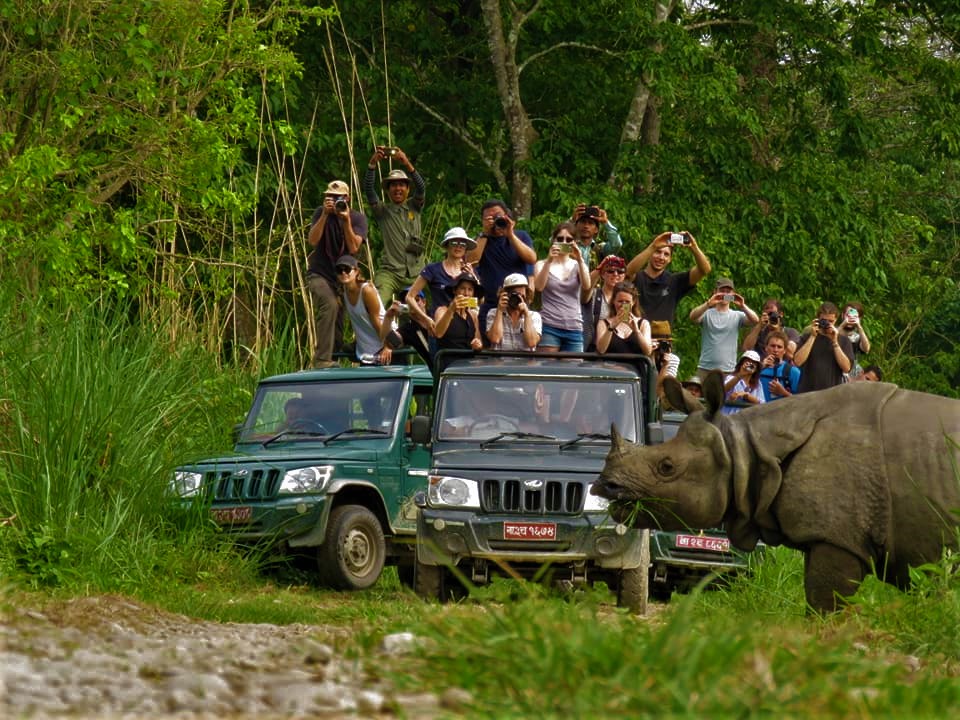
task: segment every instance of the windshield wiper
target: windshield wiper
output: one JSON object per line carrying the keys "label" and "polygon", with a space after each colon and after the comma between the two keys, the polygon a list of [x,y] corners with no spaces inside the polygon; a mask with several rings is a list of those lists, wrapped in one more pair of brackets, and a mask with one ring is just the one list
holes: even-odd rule
{"label": "windshield wiper", "polygon": [[584,440],[597,439],[601,439],[610,440],[612,436],[608,433],[600,433],[593,432],[589,433],[580,433],[574,438],[564,443],[560,446],[560,450],[570,447]]}
{"label": "windshield wiper", "polygon": [[509,438],[526,439],[535,439],[558,440],[555,436],[537,433],[517,431],[502,432],[491,438],[481,442],[480,447],[482,449],[503,439]]}
{"label": "windshield wiper", "polygon": [[262,446],[266,448],[272,443],[285,436],[314,437],[321,437],[325,436],[325,433],[312,431],[296,430],[288,430],[290,429],[281,431],[262,442]]}
{"label": "windshield wiper", "polygon": [[370,435],[390,435],[390,433],[379,429],[359,428],[347,428],[331,435],[324,440],[325,444],[342,437],[346,435],[357,435],[361,434]]}

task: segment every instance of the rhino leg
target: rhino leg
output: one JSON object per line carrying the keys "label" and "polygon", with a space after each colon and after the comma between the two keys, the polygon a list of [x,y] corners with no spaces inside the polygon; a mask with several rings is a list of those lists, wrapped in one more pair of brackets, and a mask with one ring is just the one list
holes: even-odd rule
{"label": "rhino leg", "polygon": [[847,551],[829,544],[822,543],[811,546],[805,553],[805,573],[804,580],[806,600],[812,610],[823,613],[837,611],[837,596],[848,597],[854,594],[865,575],[866,570],[858,557]]}

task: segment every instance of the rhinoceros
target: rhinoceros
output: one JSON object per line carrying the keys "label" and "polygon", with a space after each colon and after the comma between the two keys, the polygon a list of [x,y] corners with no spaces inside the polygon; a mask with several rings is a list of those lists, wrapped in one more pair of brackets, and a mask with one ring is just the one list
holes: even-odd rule
{"label": "rhinoceros", "polygon": [[759,542],[796,548],[805,554],[805,595],[809,607],[820,612],[836,610],[839,596],[851,596],[869,571],[901,589],[910,583],[908,567],[941,559],[944,547],[957,547],[960,507],[960,401],[902,389],[888,383],[854,382],[753,407],[733,415],[720,414],[724,394],[722,375],[712,372],[704,382],[704,405],[671,378],[663,385],[669,403],[689,413],[673,440],[642,448],[627,442],[612,428],[612,446],[593,493],[611,500],[611,512],[618,521],[630,521],[638,527],[672,530],[724,527],[734,547],[749,551]]}

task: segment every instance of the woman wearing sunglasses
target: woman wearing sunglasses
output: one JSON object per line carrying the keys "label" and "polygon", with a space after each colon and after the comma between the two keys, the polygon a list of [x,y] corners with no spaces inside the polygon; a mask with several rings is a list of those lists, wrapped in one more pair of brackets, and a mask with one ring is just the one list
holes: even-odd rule
{"label": "woman wearing sunglasses", "polygon": [[342,291],[344,306],[355,333],[356,359],[364,364],[389,364],[392,358],[392,352],[389,347],[385,347],[380,338],[381,327],[384,320],[385,311],[375,285],[361,279],[356,258],[350,255],[343,255],[337,261],[335,267],[336,275]]}
{"label": "woman wearing sunglasses", "polygon": [[752,350],[748,350],[741,355],[735,367],[733,374],[727,376],[725,383],[725,403],[720,412],[728,415],[737,413],[744,408],[765,403],[765,398],[760,378],[761,368],[761,360],[759,354]]}
{"label": "woman wearing sunglasses", "polygon": [[599,321],[596,330],[596,350],[600,353],[624,353],[652,355],[651,331],[649,322],[640,316],[640,312],[637,290],[632,284],[625,282],[615,284],[608,315]]}
{"label": "woman wearing sunglasses", "polygon": [[[435,333],[434,318],[437,308],[449,306],[453,300],[455,287],[458,279],[465,272],[477,277],[471,265],[466,262],[465,256],[467,252],[476,248],[477,244],[475,240],[469,237],[462,227],[454,227],[446,232],[440,243],[446,253],[443,260],[426,265],[408,290],[405,300],[410,309],[411,316],[418,319]],[[416,301],[417,295],[426,288],[430,297],[427,309],[423,310]]]}
{"label": "woman wearing sunglasses", "polygon": [[551,236],[551,246],[547,258],[536,263],[534,287],[541,295],[542,334],[538,350],[554,352],[560,351],[583,352],[583,322],[581,305],[589,299],[591,287],[589,269],[576,242],[576,227],[571,223],[562,223],[556,226]]}
{"label": "woman wearing sunglasses", "polygon": [[583,322],[584,344],[585,349],[590,352],[596,351],[596,328],[601,319],[610,316],[614,290],[617,285],[625,280],[626,262],[620,257],[613,255],[609,255],[602,260],[598,268],[591,273],[593,289],[590,298],[583,306]]}

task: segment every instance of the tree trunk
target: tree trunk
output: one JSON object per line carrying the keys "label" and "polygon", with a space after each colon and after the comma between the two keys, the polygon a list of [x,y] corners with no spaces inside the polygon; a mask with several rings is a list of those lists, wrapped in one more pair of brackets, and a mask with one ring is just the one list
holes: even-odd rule
{"label": "tree trunk", "polygon": [[528,169],[532,146],[537,138],[537,134],[530,121],[522,101],[519,84],[519,72],[516,60],[516,52],[520,28],[526,17],[514,10],[510,30],[505,34],[499,0],[482,0],[481,4],[498,92],[506,119],[512,150],[512,171],[513,187],[510,201],[516,217],[529,216],[532,202],[532,176]]}

